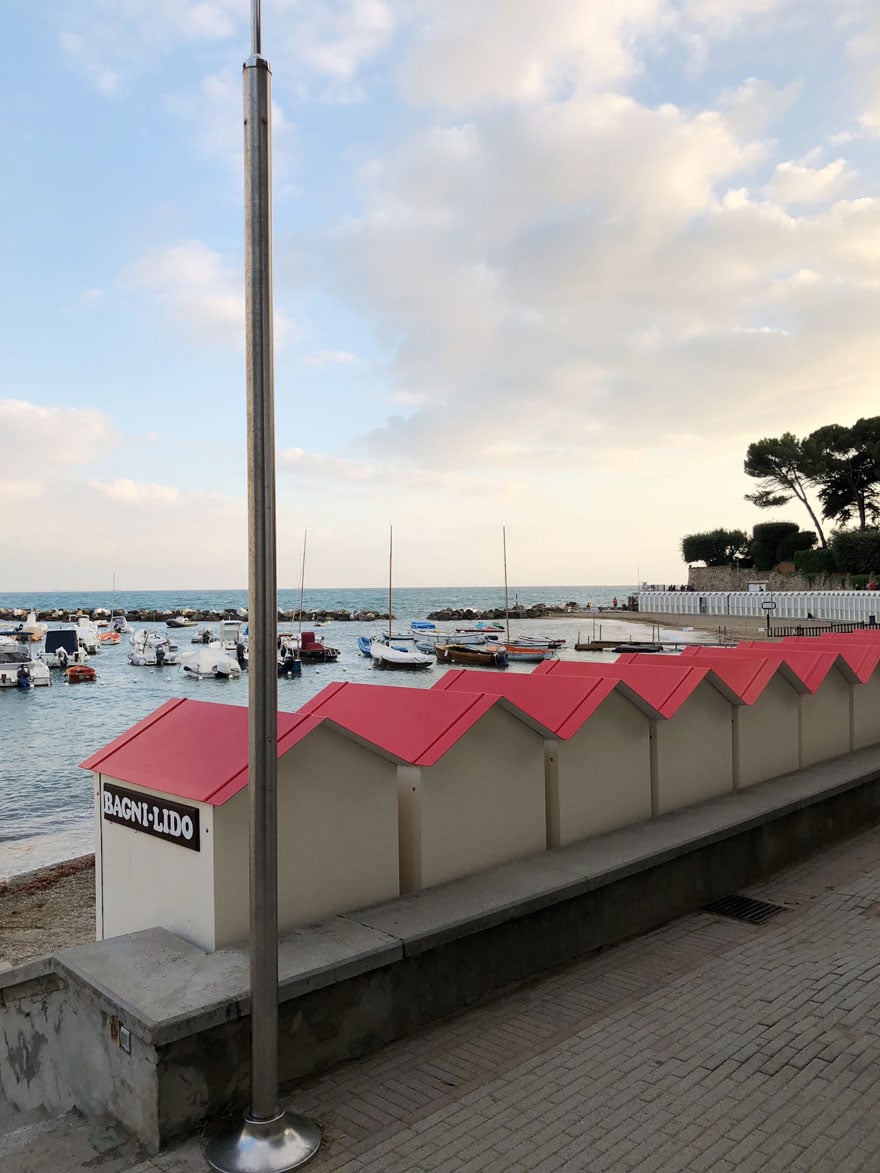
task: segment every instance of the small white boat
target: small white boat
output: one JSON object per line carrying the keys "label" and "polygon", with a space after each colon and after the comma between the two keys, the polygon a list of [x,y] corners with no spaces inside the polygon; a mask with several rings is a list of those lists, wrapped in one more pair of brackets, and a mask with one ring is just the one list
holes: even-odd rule
{"label": "small white boat", "polygon": [[216,644],[198,648],[183,653],[180,657],[180,664],[183,674],[200,680],[208,678],[223,679],[236,679],[241,676],[241,668],[237,660],[228,654],[217,642]]}
{"label": "small white boat", "polygon": [[17,639],[0,637],[0,688],[15,688],[25,691],[37,686],[48,686],[50,682],[49,666],[40,660],[33,660],[28,646]]}
{"label": "small white boat", "polygon": [[197,626],[197,621],[186,615],[181,613],[170,617],[166,620],[166,626],[172,628],[180,628]]}
{"label": "small white boat", "polygon": [[373,661],[378,667],[400,669],[417,669],[430,667],[435,661],[435,656],[419,649],[416,645],[416,637],[390,635],[392,636],[376,636],[371,640],[370,654]]}
{"label": "small white boat", "polygon": [[134,666],[170,666],[179,664],[178,649],[168,638],[156,632],[149,632],[143,629],[135,632],[131,642],[131,649],[128,655],[128,662]]}
{"label": "small white boat", "polygon": [[96,626],[88,616],[81,616],[77,622],[77,630],[80,644],[89,655],[96,655],[100,648],[99,632]]}

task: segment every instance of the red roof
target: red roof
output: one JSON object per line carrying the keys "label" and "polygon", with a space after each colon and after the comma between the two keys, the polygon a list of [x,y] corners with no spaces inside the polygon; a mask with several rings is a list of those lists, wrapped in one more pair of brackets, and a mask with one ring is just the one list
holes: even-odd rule
{"label": "red roof", "polygon": [[433,686],[432,690],[492,694],[505,697],[541,724],[547,733],[565,739],[571,738],[595,712],[610,693],[618,689],[619,682],[609,677],[599,677],[580,680],[570,677],[535,676],[531,674],[508,675],[459,669],[447,671]]}
{"label": "red roof", "polygon": [[543,662],[534,669],[532,676],[608,677],[623,682],[653,707],[663,717],[671,717],[705,679],[731,703],[740,703],[739,696],[709,669],[679,662],[652,666],[638,664],[614,662],[607,664],[601,662],[552,660]]}
{"label": "red roof", "polygon": [[400,760],[411,765],[429,766],[435,763],[496,704],[501,704],[519,718],[534,726],[525,713],[499,696],[447,693],[426,689],[351,683],[332,683],[301,707],[300,712],[327,718],[356,737],[383,748]]}
{"label": "red roof", "polygon": [[813,655],[821,659],[807,667],[808,677],[815,676],[819,684],[831,670],[837,668],[849,682],[856,682],[857,678],[846,658],[836,646],[807,647],[799,645],[793,649],[788,640],[781,639],[774,641],[742,641],[739,646],[761,652],[766,649],[768,653],[781,652],[792,665],[797,666],[791,658],[792,651],[804,656]]}
{"label": "red roof", "polygon": [[[842,635],[823,640],[822,649],[828,648],[839,653],[860,682],[864,683],[870,679],[880,662],[880,641],[875,640],[860,642]],[[804,649],[809,645],[815,645],[815,637],[787,637],[784,642],[795,644]]]}
{"label": "red roof", "polygon": [[[849,676],[851,672],[842,657],[835,651],[824,652],[800,649],[791,645],[756,640],[753,647],[749,641],[744,641],[732,649],[725,649],[722,654],[735,658],[746,658],[765,657],[782,663],[792,675],[792,681],[800,684],[802,691],[814,693],[821,687],[829,672],[837,668]],[[681,658],[702,660],[716,650],[708,648],[693,647],[682,650]]]}
{"label": "red roof", "polygon": [[[779,661],[768,658],[731,659],[722,651],[713,656],[707,655],[700,658],[700,664],[712,670],[737,696],[744,705],[752,705],[780,670]],[[617,663],[638,663],[647,667],[654,666],[664,669],[667,665],[653,654],[623,653],[618,658]]]}
{"label": "red roof", "polygon": [[[213,805],[222,805],[248,784],[248,711],[247,707],[215,704],[180,698],[169,701],[81,763],[82,767],[154,790]],[[278,757],[282,755],[321,723],[320,719],[301,713],[278,712]]]}

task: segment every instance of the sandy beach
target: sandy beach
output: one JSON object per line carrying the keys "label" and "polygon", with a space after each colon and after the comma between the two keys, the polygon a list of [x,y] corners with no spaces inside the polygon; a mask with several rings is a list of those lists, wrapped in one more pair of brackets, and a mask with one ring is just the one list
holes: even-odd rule
{"label": "sandy beach", "polygon": [[53,952],[67,946],[95,940],[95,885],[94,856],[88,855],[22,875],[0,884],[0,968],[6,968]]}

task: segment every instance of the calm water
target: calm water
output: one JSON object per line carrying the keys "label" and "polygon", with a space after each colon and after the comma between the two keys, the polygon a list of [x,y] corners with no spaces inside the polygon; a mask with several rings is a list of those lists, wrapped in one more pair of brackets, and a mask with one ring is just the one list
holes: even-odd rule
{"label": "calm water", "polygon": [[[104,649],[89,661],[99,674],[95,683],[69,686],[60,672],[53,672],[53,686],[23,692],[0,688],[0,878],[92,850],[91,774],[77,764],[171,697],[184,696],[224,703],[248,705],[247,673],[237,681],[195,680],[183,676],[179,667],[133,667],[127,663],[128,637],[119,645]],[[279,708],[293,711],[334,680],[430,687],[446,668],[437,666],[420,673],[402,674],[378,670],[357,651],[357,636],[385,630],[381,623],[337,622],[316,629],[320,639],[341,650],[339,660],[333,665],[306,665],[300,678],[279,680]],[[394,594],[395,631],[443,607],[487,609],[503,605],[503,593],[498,588],[398,589]],[[185,608],[221,610],[246,606],[245,591],[172,591],[166,592],[119,592],[116,607],[156,610],[159,621],[143,625],[167,632],[162,614]],[[549,633],[568,640],[564,658],[586,658],[572,648],[580,633],[616,639],[646,638],[650,631],[603,615],[595,620],[511,621],[511,633]],[[524,606],[534,602],[554,604],[570,600],[604,606],[616,595],[622,602],[632,588],[627,586],[525,587],[509,594]],[[386,611],[387,589],[306,590],[303,603],[306,610]],[[19,606],[38,609],[110,607],[109,598],[77,591],[67,594],[0,595],[0,608]],[[168,632],[186,651],[196,627]],[[298,605],[298,591],[279,592],[279,606],[286,610]],[[509,672],[531,671],[533,665],[511,665]]]}

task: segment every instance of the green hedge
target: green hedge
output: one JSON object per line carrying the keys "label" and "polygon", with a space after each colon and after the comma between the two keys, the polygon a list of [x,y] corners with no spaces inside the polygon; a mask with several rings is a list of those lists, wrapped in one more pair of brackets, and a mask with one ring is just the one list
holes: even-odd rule
{"label": "green hedge", "polygon": [[797,571],[806,575],[816,575],[834,573],[838,570],[832,549],[819,548],[796,551],[794,557],[795,566]]}
{"label": "green hedge", "polygon": [[751,552],[754,562],[755,568],[761,571],[771,571],[780,560],[778,556],[779,546],[783,539],[798,534],[799,528],[796,523],[780,521],[757,524],[753,527],[751,545]]}
{"label": "green hedge", "polygon": [[837,531],[831,535],[830,547],[833,552],[837,569],[842,572],[852,575],[871,575],[880,572],[880,528],[872,528],[861,531]]}

